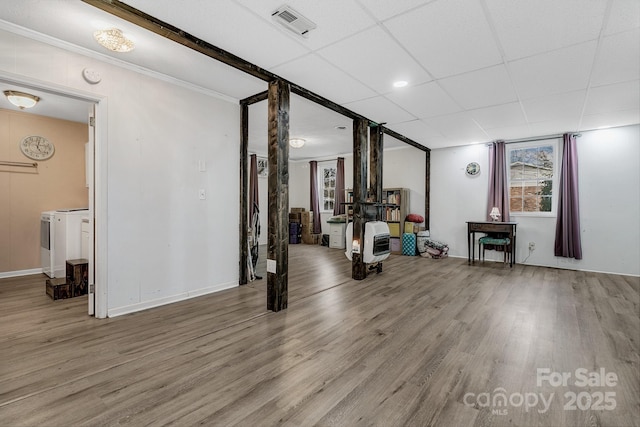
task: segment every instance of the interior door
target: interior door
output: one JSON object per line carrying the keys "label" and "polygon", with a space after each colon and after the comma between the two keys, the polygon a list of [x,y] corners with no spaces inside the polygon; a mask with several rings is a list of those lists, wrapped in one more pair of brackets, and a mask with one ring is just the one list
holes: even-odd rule
{"label": "interior door", "polygon": [[94,260],[95,256],[95,213],[94,209],[95,203],[95,172],[95,104],[89,105],[88,136],[88,141],[86,145],[85,156],[86,163],[85,166],[87,188],[88,186],[89,204],[88,261],[88,314],[95,317],[95,307],[96,303],[95,296],[95,264]]}

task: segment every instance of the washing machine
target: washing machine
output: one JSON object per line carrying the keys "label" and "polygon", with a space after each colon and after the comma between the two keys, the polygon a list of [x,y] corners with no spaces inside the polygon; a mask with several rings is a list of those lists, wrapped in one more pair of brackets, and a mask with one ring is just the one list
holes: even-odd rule
{"label": "washing machine", "polygon": [[52,278],[54,277],[54,252],[55,236],[54,232],[55,216],[55,211],[46,211],[41,213],[40,234],[41,243],[40,252],[41,265],[43,273]]}

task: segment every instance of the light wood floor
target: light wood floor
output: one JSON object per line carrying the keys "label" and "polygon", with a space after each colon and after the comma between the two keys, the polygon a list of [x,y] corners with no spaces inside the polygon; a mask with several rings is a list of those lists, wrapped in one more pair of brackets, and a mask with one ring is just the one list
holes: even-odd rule
{"label": "light wood floor", "polygon": [[[361,281],[350,280],[351,267],[341,251],[318,246],[294,245],[290,247],[289,309],[278,313],[266,312],[265,279],[235,289],[113,319],[97,320],[87,316],[85,298],[51,301],[44,293],[44,275],[0,280],[0,426],[64,426],[229,425],[252,426],[287,425],[466,426],[640,426],[640,379],[639,370],[640,306],[638,278],[516,265],[512,270],[498,262],[469,266],[464,259],[429,260],[418,257],[392,256],[384,265],[384,272]],[[597,372],[602,368],[618,377],[614,386],[581,386],[574,375],[579,368]],[[571,373],[566,385],[537,384],[537,369]],[[547,411],[540,399],[534,407],[533,396],[551,399]],[[580,397],[571,411],[571,392]],[[500,392],[508,398],[505,406],[500,405]]]}

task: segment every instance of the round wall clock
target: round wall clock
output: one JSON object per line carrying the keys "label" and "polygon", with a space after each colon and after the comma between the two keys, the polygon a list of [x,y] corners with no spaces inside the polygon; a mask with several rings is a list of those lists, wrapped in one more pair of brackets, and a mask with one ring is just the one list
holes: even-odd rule
{"label": "round wall clock", "polygon": [[479,174],[480,170],[480,166],[479,164],[475,162],[470,162],[466,167],[466,171],[467,175],[471,176],[475,176]]}
{"label": "round wall clock", "polygon": [[46,160],[52,157],[55,151],[53,143],[41,136],[27,136],[20,142],[20,148],[23,154],[29,158],[35,160]]}

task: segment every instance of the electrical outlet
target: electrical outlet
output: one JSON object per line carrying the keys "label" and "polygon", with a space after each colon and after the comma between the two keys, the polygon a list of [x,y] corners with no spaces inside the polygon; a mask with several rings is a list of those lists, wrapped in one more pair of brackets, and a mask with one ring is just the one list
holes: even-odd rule
{"label": "electrical outlet", "polygon": [[529,242],[529,251],[534,251],[535,249],[535,242]]}

